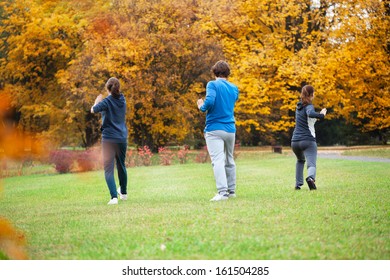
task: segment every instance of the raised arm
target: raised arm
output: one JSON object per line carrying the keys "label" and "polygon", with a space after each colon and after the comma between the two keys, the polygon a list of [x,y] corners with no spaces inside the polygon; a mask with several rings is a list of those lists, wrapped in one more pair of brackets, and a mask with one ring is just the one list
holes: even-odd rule
{"label": "raised arm", "polygon": [[91,113],[95,113],[93,109],[93,107],[99,103],[103,100],[103,95],[101,94],[99,94],[95,100],[94,104],[91,108]]}

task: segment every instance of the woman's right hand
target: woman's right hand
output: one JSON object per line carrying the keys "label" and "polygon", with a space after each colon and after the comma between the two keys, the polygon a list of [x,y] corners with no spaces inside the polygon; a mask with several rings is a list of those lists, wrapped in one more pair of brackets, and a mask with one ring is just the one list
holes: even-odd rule
{"label": "woman's right hand", "polygon": [[324,114],[322,115],[326,116],[327,110],[328,109],[324,108],[320,111],[320,114]]}

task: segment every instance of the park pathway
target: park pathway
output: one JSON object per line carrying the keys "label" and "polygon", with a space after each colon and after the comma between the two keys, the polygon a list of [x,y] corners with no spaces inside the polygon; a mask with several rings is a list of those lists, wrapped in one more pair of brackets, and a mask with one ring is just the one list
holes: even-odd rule
{"label": "park pathway", "polygon": [[319,149],[318,153],[318,157],[321,158],[335,159],[352,160],[358,161],[373,162],[379,162],[390,163],[390,159],[386,158],[371,157],[363,156],[345,156],[338,152],[324,151],[320,151]]}

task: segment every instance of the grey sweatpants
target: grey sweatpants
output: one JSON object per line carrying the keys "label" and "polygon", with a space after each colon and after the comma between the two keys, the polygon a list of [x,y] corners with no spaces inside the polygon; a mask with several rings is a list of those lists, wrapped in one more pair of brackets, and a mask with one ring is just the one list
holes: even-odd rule
{"label": "grey sweatpants", "polygon": [[220,130],[215,130],[217,131],[206,132],[205,136],[207,147],[211,160],[218,193],[223,194],[230,192],[235,192],[236,186],[236,168],[233,155],[235,143],[235,133],[230,133]]}
{"label": "grey sweatpants", "polygon": [[296,166],[296,186],[302,186],[304,183],[303,177],[303,173],[305,161],[307,161],[308,177],[312,177],[315,181],[316,173],[317,147],[316,141],[298,141],[296,142],[292,142],[291,145],[292,149],[295,154],[297,159]]}

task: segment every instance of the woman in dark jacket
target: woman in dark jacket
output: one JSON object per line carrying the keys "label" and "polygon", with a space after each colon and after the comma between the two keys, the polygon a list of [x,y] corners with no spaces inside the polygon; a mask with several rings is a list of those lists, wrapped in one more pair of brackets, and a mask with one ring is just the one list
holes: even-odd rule
{"label": "woman in dark jacket", "polygon": [[292,149],[295,154],[297,159],[296,166],[296,182],[295,189],[299,191],[304,183],[303,180],[303,175],[304,165],[307,159],[308,176],[306,181],[310,190],[315,190],[316,188],[315,181],[316,173],[317,148],[315,130],[314,126],[317,119],[324,119],[324,118],[328,109],[324,108],[319,113],[315,112],[314,106],[312,104],[314,97],[314,87],[307,85],[302,88],[301,95],[301,99],[297,105],[295,117],[296,122],[291,142]]}
{"label": "woman in dark jacket", "polygon": [[[102,113],[102,143],[105,178],[111,197],[111,199],[108,203],[109,205],[118,204],[118,193],[122,200],[127,200],[127,173],[125,164],[125,160],[127,148],[127,139],[128,133],[125,121],[126,111],[126,101],[124,95],[120,91],[120,84],[117,78],[112,77],[107,81],[106,86],[108,96],[104,100],[101,94],[96,98],[94,106],[92,106],[91,111],[93,113]],[[117,191],[114,176],[114,170],[115,160],[117,165],[119,182],[120,187]]]}

